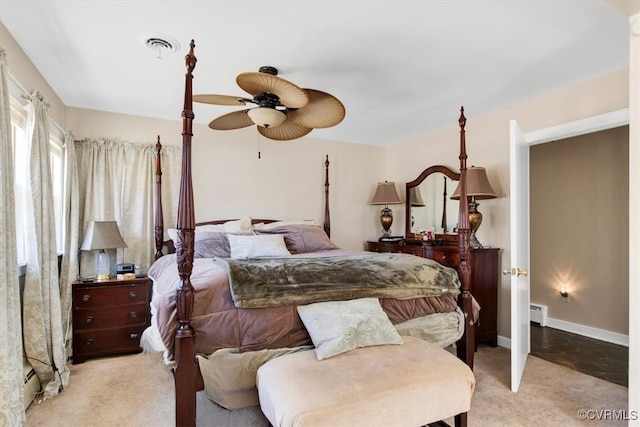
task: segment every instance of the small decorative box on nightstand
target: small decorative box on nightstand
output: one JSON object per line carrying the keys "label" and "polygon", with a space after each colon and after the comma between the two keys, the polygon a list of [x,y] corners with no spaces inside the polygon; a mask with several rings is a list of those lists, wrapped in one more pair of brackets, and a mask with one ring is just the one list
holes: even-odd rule
{"label": "small decorative box on nightstand", "polygon": [[111,355],[140,352],[140,338],[143,331],[150,323],[150,306],[151,288],[149,279],[145,277],[132,279],[89,282],[75,281],[72,286],[73,320],[73,364],[82,363],[88,358]]}

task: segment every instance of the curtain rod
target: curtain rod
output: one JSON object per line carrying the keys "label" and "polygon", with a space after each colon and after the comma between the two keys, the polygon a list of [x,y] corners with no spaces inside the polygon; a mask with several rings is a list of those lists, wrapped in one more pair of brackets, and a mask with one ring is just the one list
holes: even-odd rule
{"label": "curtain rod", "polygon": [[[7,74],[9,78],[16,87],[21,91],[23,96],[30,96],[30,92],[26,90],[24,86],[7,70]],[[49,117],[48,116],[48,121],[56,127],[63,135],[63,136],[67,134],[68,132],[54,120]]]}

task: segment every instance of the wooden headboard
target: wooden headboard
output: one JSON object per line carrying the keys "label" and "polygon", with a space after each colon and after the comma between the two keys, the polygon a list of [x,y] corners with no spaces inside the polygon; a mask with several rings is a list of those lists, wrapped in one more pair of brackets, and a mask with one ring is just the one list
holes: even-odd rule
{"label": "wooden headboard", "polygon": [[[164,241],[164,225],[162,205],[162,183],[161,154],[162,144],[158,135],[156,146],[156,179],[155,183],[156,189],[155,217],[154,226],[155,258],[156,260],[166,254],[176,253],[176,249],[174,243],[171,239]],[[328,155],[326,154],[324,164],[324,198],[323,229],[329,238],[331,235],[329,200],[329,168],[330,164]],[[222,224],[236,219],[221,219],[195,223],[195,226]],[[280,221],[276,219],[257,219],[251,218],[252,224],[265,223],[265,224]]]}

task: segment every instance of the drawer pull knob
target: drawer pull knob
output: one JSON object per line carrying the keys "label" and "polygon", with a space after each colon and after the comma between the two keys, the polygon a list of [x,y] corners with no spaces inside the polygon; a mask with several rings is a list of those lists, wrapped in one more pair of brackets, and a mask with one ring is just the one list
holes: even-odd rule
{"label": "drawer pull knob", "polygon": [[129,297],[131,298],[135,298],[137,297],[137,293],[135,291],[131,291],[130,293],[129,291]]}
{"label": "drawer pull knob", "polygon": [[91,338],[90,338],[86,340],[86,344],[89,345],[93,344],[94,340]]}
{"label": "drawer pull knob", "polygon": [[137,339],[139,334],[135,333],[131,333],[129,336],[130,339]]}
{"label": "drawer pull knob", "polygon": [[133,319],[137,318],[138,315],[137,312],[130,312],[129,315],[129,317]]}
{"label": "drawer pull knob", "polygon": [[93,323],[94,319],[94,317],[92,316],[87,316],[85,320],[87,324],[88,323]]}
{"label": "drawer pull knob", "polygon": [[82,301],[85,302],[89,302],[91,300],[91,296],[87,294],[86,294],[82,296]]}

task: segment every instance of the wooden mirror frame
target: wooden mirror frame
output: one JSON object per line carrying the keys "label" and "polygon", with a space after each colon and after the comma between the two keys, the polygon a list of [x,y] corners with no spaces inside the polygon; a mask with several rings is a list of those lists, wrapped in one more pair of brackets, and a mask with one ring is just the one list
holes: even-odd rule
{"label": "wooden mirror frame", "polygon": [[429,176],[435,173],[441,173],[455,181],[459,181],[460,177],[460,174],[445,166],[439,165],[427,167],[415,180],[406,183],[405,204],[405,238],[410,238],[414,235],[411,229],[411,189],[418,186]]}

